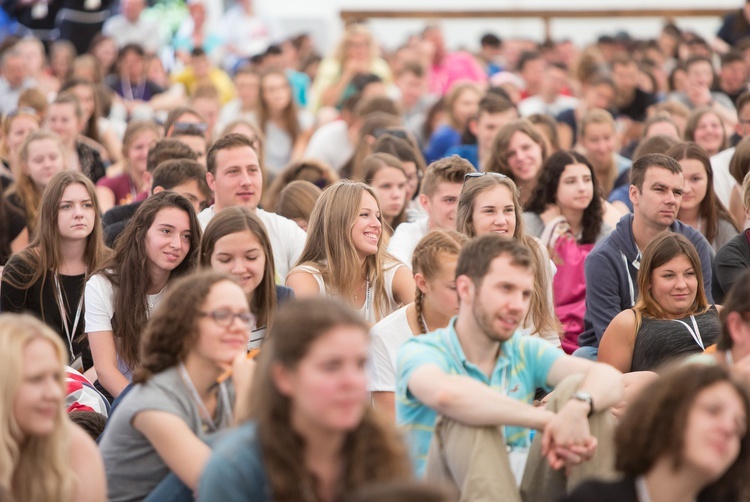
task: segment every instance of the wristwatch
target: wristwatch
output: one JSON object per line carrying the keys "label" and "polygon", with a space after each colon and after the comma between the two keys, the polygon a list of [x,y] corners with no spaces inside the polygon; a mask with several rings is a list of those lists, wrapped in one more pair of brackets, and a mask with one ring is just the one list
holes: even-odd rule
{"label": "wristwatch", "polygon": [[579,401],[587,403],[589,406],[589,412],[587,416],[590,417],[594,414],[594,405],[592,397],[588,392],[579,391],[574,393],[571,398]]}

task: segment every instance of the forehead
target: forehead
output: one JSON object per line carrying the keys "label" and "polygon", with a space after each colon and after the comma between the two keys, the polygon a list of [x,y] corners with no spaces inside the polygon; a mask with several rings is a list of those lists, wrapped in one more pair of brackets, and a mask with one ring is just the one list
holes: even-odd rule
{"label": "forehead", "polygon": [[232,166],[258,166],[258,158],[254,149],[248,146],[241,146],[234,148],[221,150],[216,153],[216,166],[220,169]]}
{"label": "forehead", "polygon": [[687,255],[683,254],[678,254],[680,255],[675,256],[662,265],[654,269],[655,271],[665,269],[673,270],[686,269],[692,268],[692,263]]}
{"label": "forehead", "polygon": [[363,191],[361,198],[360,207],[362,209],[371,209],[377,211],[378,209],[378,205],[376,200],[369,191]]}
{"label": "forehead", "polygon": [[223,280],[214,284],[211,288],[205,300],[204,304],[209,308],[214,308],[218,306],[228,306],[241,308],[247,310],[248,306],[246,296],[241,287],[233,282],[228,280]]}
{"label": "forehead", "polygon": [[512,284],[518,288],[524,290],[532,290],[534,282],[533,272],[531,268],[512,263],[511,257],[506,252],[493,259],[484,280],[490,283],[501,283]]}
{"label": "forehead", "polygon": [[502,184],[498,184],[494,186],[478,193],[476,197],[476,208],[492,205],[513,205],[513,197],[510,188],[507,186]]}
{"label": "forehead", "polygon": [[674,173],[665,168],[655,166],[651,166],[646,169],[644,180],[644,185],[649,186],[657,183],[669,186],[677,186],[681,187],[683,184],[683,173]]}
{"label": "forehead", "polygon": [[72,183],[64,189],[62,196],[63,199],[76,197],[80,197],[89,198],[89,193],[87,189],[83,184],[79,183]]}

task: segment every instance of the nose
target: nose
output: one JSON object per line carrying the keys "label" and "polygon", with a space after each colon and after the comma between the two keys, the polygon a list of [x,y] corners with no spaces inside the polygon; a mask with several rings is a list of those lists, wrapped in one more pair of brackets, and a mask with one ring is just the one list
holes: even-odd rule
{"label": "nose", "polygon": [[241,182],[242,186],[250,186],[252,182],[252,180],[247,171],[242,171]]}
{"label": "nose", "polygon": [[182,245],[182,236],[178,234],[174,234],[170,241],[170,245],[173,249],[177,250],[181,249]]}
{"label": "nose", "polygon": [[246,269],[242,260],[234,260],[232,263],[232,267],[229,271],[233,274],[238,274],[241,272],[245,271]]}

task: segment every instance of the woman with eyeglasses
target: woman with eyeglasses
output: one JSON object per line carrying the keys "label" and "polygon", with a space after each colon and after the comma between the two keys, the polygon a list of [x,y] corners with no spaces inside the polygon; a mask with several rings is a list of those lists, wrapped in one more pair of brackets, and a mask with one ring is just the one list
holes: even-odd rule
{"label": "woman with eyeglasses", "polygon": [[265,227],[260,219],[246,207],[234,206],[220,211],[209,223],[205,230],[202,238],[199,259],[201,268],[208,269],[227,274],[233,277],[246,294],[250,308],[257,320],[257,324],[250,337],[249,348],[258,348],[273,323],[278,306],[294,296],[289,288],[275,284],[276,277],[270,241]]}
{"label": "woman with eyeglasses", "polygon": [[101,212],[104,213],[113,207],[145,199],[148,194],[149,187],[145,184],[144,175],[147,171],[147,162],[149,149],[161,138],[161,128],[152,121],[131,121],[128,125],[123,140],[124,172],[116,176],[103,178],[97,182],[97,191]]}
{"label": "woman with eyeglasses", "polygon": [[557,346],[561,346],[559,334],[562,330],[555,314],[552,293],[552,282],[554,275],[553,264],[545,247],[540,240],[526,233],[522,210],[516,185],[511,179],[503,174],[492,172],[470,172],[465,176],[456,214],[456,229],[469,237],[491,233],[496,233],[506,239],[516,239],[532,251],[535,264],[534,269],[534,288],[529,309],[520,329],[527,335],[540,336]]}
{"label": "woman with eyeglasses", "polygon": [[[108,499],[113,502],[139,500],[155,501],[172,500],[190,500],[211,454],[207,441],[217,432],[233,424],[235,411],[249,396],[249,388],[253,378],[254,362],[246,357],[248,340],[255,321],[242,288],[227,275],[206,271],[179,279],[165,297],[145,328],[140,346],[142,361],[133,378],[134,387],[123,399],[109,421],[99,443],[107,475]],[[222,376],[231,369],[231,379]]]}
{"label": "woman with eyeglasses", "polygon": [[525,226],[529,234],[541,239],[558,268],[553,280],[553,295],[556,314],[562,325],[564,332],[561,338],[562,348],[571,355],[578,346],[577,339],[583,328],[583,318],[585,311],[586,285],[583,266],[586,258],[597,242],[607,236],[613,229],[602,220],[604,211],[600,188],[595,177],[594,169],[585,157],[574,151],[558,151],[550,156],[544,164],[541,176],[524,215]]}

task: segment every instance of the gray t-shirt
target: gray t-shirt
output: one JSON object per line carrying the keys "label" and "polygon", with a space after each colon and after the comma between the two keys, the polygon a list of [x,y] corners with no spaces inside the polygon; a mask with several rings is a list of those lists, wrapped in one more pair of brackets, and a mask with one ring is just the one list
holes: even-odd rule
{"label": "gray t-shirt", "polygon": [[[204,433],[199,411],[181,377],[177,366],[158,374],[144,384],[138,384],[125,396],[110,418],[99,445],[106,471],[108,488],[108,501],[113,502],[141,501],[171,472],[147,438],[132,426],[132,421],[137,414],[143,411],[161,411],[173,414],[184,420],[191,430],[201,439],[206,441],[210,434]],[[216,414],[216,423],[226,426],[231,423],[231,410],[224,407],[220,398]],[[230,383],[229,389],[230,403],[234,403],[234,393]]]}

